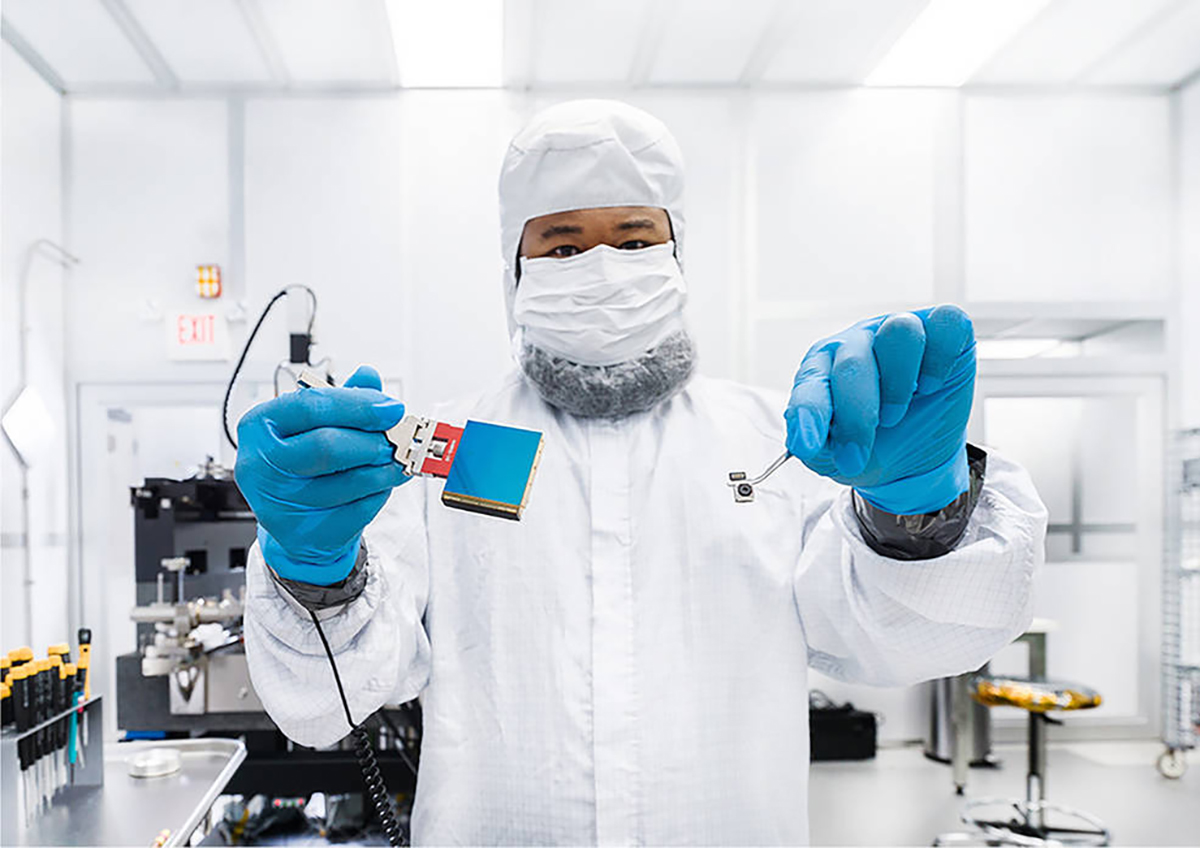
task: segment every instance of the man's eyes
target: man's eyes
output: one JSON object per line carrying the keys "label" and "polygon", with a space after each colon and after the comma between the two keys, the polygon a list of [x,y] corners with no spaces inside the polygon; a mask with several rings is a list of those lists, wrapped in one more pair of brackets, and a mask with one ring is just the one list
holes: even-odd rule
{"label": "man's eyes", "polygon": [[[556,258],[567,258],[578,254],[582,252],[576,245],[564,244],[555,247],[543,255]],[[625,250],[636,250],[651,246],[649,242],[642,240],[630,240],[617,245],[618,249]]]}

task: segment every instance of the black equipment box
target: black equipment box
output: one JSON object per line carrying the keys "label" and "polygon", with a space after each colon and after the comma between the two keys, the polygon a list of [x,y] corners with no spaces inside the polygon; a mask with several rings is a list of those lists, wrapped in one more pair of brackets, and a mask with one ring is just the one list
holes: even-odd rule
{"label": "black equipment box", "polygon": [[876,715],[872,713],[854,709],[852,704],[811,708],[809,716],[810,748],[810,761],[862,760],[874,758],[876,753]]}

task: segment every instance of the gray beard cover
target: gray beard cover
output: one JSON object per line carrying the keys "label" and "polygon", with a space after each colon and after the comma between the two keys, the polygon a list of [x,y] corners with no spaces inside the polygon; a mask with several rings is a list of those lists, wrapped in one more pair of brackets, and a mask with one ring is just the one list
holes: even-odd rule
{"label": "gray beard cover", "polygon": [[570,414],[586,418],[621,418],[634,413],[647,411],[677,393],[687,382],[694,370],[696,357],[694,345],[686,330],[680,330],[638,358],[617,364],[601,366],[578,364],[527,343],[522,343],[519,359],[522,370],[546,402]]}

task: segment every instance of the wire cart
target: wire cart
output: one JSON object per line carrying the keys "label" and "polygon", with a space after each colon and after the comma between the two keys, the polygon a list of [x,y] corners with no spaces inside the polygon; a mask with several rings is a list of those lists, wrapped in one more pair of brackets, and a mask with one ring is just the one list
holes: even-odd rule
{"label": "wire cart", "polygon": [[1200,429],[1181,430],[1174,436],[1167,472],[1168,501],[1167,506],[1166,551],[1162,589],[1162,671],[1163,739],[1166,749],[1158,759],[1157,768],[1164,777],[1179,779],[1187,770],[1187,751],[1195,748],[1200,724]]}

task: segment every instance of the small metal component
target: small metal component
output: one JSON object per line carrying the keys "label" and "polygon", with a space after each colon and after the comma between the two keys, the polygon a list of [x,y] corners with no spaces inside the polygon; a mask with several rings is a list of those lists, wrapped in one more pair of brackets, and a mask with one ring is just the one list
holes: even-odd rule
{"label": "small metal component", "polygon": [[175,601],[178,605],[184,603],[184,581],[187,570],[192,563],[188,557],[174,557],[161,559],[161,567],[167,571],[175,572],[177,576],[176,595]]}
{"label": "small metal component", "polygon": [[[419,416],[407,415],[399,423],[384,434],[394,447],[394,458],[409,476],[433,476],[445,478],[449,473],[464,429]],[[309,369],[304,369],[297,379],[298,384],[305,388],[336,385],[333,381]]]}
{"label": "small metal component", "polygon": [[747,479],[747,474],[743,471],[729,472],[727,484],[733,489],[735,503],[745,503],[754,501],[754,487],[765,480],[787,461],[791,454],[786,450],[760,475],[752,479]]}
{"label": "small metal component", "polygon": [[422,475],[446,478],[450,472],[464,429],[430,419],[414,416],[406,416],[400,423],[384,434],[395,448],[395,458],[410,476]]}
{"label": "small metal component", "polygon": [[309,388],[335,385],[327,376],[323,376],[309,369],[303,369],[296,382],[301,386]]}

